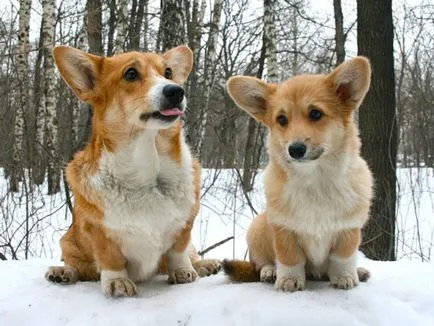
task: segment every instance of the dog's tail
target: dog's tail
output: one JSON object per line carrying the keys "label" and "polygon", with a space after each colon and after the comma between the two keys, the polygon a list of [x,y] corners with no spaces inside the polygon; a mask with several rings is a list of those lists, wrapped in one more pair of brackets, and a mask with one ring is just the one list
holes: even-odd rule
{"label": "dog's tail", "polygon": [[237,282],[258,282],[260,279],[259,273],[256,270],[254,266],[251,262],[238,260],[229,260],[225,259],[222,263],[223,269],[225,273],[232,281]]}

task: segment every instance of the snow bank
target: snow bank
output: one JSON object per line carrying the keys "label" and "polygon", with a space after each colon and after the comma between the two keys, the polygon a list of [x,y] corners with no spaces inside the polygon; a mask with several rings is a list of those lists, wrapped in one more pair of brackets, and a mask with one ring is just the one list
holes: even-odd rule
{"label": "snow bank", "polygon": [[140,285],[138,298],[106,299],[100,292],[99,284],[87,282],[69,286],[61,286],[48,283],[43,276],[47,268],[53,261],[30,261],[10,262],[0,262],[0,325],[5,326],[36,325],[105,325],[271,325],[412,325],[434,325],[434,264],[403,261],[389,263],[364,260],[362,264],[372,270],[373,278],[350,291],[332,289],[326,282],[309,282],[305,291],[294,293],[283,293],[275,291],[271,285],[258,283],[244,284],[232,284],[221,274],[202,279],[192,284],[180,285],[168,285],[163,277],[157,277],[149,283]]}

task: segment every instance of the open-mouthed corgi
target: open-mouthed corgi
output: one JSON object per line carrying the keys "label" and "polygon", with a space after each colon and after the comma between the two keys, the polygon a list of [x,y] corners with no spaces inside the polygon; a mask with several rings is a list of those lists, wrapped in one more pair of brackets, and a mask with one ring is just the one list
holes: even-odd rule
{"label": "open-mouthed corgi", "polygon": [[90,141],[83,151],[77,153],[66,169],[66,177],[74,195],[73,224],[61,240],[63,266],[50,267],[46,275],[47,280],[62,284],[74,283],[79,280],[100,280],[103,294],[110,296],[131,296],[136,294],[136,282],[147,280],[158,271],[168,273],[169,283],[183,283],[195,281],[198,272],[202,277],[217,272],[220,266],[218,260],[200,260],[190,240],[194,220],[199,210],[200,188],[200,165],[192,156],[184,138],[181,118],[186,107],[183,84],[192,69],[192,52],[187,46],[179,46],[163,54],[131,52],[111,57],[103,57],[89,54],[71,47],[59,46],[54,49],[55,62],[64,80],[79,98],[93,106],[92,134]]}
{"label": "open-mouthed corgi", "polygon": [[353,119],[353,113],[360,105],[369,88],[371,71],[369,61],[363,57],[356,57],[343,63],[328,75],[299,75],[279,84],[269,84],[255,78],[239,76],[232,77],[227,84],[228,92],[237,105],[268,127],[268,143],[269,163],[265,171],[266,211],[256,217],[249,228],[247,236],[250,262],[225,260],[222,265],[230,278],[237,281],[253,281],[274,282],[276,289],[286,291],[301,290],[305,288],[306,276],[318,279],[328,278],[332,285],[338,288],[348,289],[369,278],[369,271],[357,267],[357,254],[361,239],[361,229],[368,219],[373,190],[373,178],[367,165],[360,155],[360,143],[357,127]]}

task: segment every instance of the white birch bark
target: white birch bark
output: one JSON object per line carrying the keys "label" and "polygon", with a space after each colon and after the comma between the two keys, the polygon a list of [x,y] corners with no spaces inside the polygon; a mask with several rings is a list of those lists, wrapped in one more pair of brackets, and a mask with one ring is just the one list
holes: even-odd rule
{"label": "white birch bark", "polygon": [[55,0],[43,0],[43,31],[44,39],[43,43],[44,51],[44,73],[45,85],[44,89],[45,97],[46,133],[48,160],[48,193],[51,194],[58,192],[60,189],[60,168],[58,164],[58,127],[56,105],[56,99],[55,88],[56,78],[54,64],[54,60],[52,55],[52,51],[54,43],[55,4]]}
{"label": "white birch bark", "polygon": [[197,147],[199,157],[201,156],[207,122],[208,113],[210,96],[215,82],[215,73],[217,54],[217,43],[218,39],[222,6],[222,0],[215,0],[213,11],[212,20],[210,26],[209,37],[207,42],[206,49],[204,72],[204,78],[205,88],[203,93],[205,94],[205,104],[203,108],[199,125],[199,137]]}
{"label": "white birch bark", "polygon": [[29,47],[29,26],[30,18],[31,0],[20,0],[19,17],[19,32],[18,39],[19,53],[17,57],[17,72],[19,81],[20,99],[16,105],[16,109],[14,131],[13,160],[13,166],[11,178],[11,190],[16,191],[18,190],[18,183],[22,170],[24,127],[24,113],[28,111],[29,101],[29,65],[28,61]]}
{"label": "white birch bark", "polygon": [[121,53],[124,51],[128,28],[128,7],[129,1],[127,0],[119,0],[118,8],[117,25],[117,33],[115,41],[114,53],[117,54]]}
{"label": "white birch bark", "polygon": [[267,80],[274,83],[279,81],[277,59],[277,47],[276,42],[277,42],[275,22],[276,4],[276,0],[264,0],[264,16],[263,20],[264,26],[264,39],[266,51]]}

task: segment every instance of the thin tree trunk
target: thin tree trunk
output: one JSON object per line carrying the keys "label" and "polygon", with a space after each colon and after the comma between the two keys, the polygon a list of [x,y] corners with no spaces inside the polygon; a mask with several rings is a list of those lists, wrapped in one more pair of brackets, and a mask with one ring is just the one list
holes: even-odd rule
{"label": "thin tree trunk", "polygon": [[58,149],[58,123],[57,119],[55,86],[56,80],[54,65],[54,60],[52,55],[52,51],[54,44],[55,3],[55,0],[43,0],[43,7],[44,25],[43,29],[44,37],[44,65],[45,93],[46,132],[48,163],[48,194],[53,194],[60,191],[60,171]]}
{"label": "thin tree trunk", "polygon": [[365,227],[364,240],[361,249],[369,258],[379,260],[395,260],[395,240],[396,170],[397,136],[395,100],[395,82],[393,48],[393,31],[392,0],[357,0],[358,40],[358,54],[367,56],[371,60],[372,74],[371,89],[367,95],[360,109],[359,118],[359,125],[361,130],[362,150],[362,155],[367,161],[376,179],[375,196],[371,210],[371,218]]}
{"label": "thin tree trunk", "polygon": [[333,0],[334,11],[335,27],[335,38],[336,62],[336,66],[340,65],[341,63],[345,61],[345,55],[346,57],[345,48],[345,37],[343,25],[343,16],[342,11],[341,0]]}
{"label": "thin tree trunk", "polygon": [[17,59],[17,71],[20,89],[20,99],[16,107],[14,131],[13,162],[12,172],[10,178],[10,187],[11,191],[18,191],[19,180],[22,179],[23,165],[23,149],[24,127],[24,113],[28,112],[29,98],[29,79],[28,81],[29,71],[28,57],[29,51],[29,26],[30,18],[31,0],[20,0],[19,19],[19,33],[18,37],[19,53]]}
{"label": "thin tree trunk", "polygon": [[[268,80],[271,82],[278,82],[277,59],[277,40],[275,28],[275,20],[276,0],[264,0],[264,20],[263,43],[259,63],[259,68],[256,77],[258,78],[262,78],[265,62],[267,59]],[[246,143],[245,147],[244,164],[242,180],[242,185],[245,192],[251,191],[253,188],[254,178],[259,167],[261,154],[264,140],[264,127],[257,122],[254,118],[250,117],[248,124],[248,130]]]}
{"label": "thin tree trunk", "polygon": [[39,48],[36,60],[35,67],[34,91],[33,102],[35,106],[35,133],[34,154],[32,157],[32,179],[34,184],[41,185],[44,181],[46,169],[46,154],[44,149],[45,147],[45,127],[46,123],[45,104],[45,96],[44,92],[46,79],[45,79],[43,74],[44,48],[44,21],[45,17],[43,15],[41,23],[40,31]]}
{"label": "thin tree trunk", "polygon": [[102,31],[102,7],[101,0],[87,0],[87,18],[88,36],[89,48],[90,52],[95,54],[102,55],[103,54]]}
{"label": "thin tree trunk", "polygon": [[145,6],[147,6],[147,0],[139,0],[139,1],[137,9],[137,13],[135,17],[135,21],[131,21],[130,27],[131,26],[132,27],[130,30],[130,40],[129,49],[132,50],[139,50],[140,46],[140,39],[142,26],[143,22]]}
{"label": "thin tree trunk", "polygon": [[148,8],[148,0],[145,0],[144,14],[143,25],[143,51],[146,52],[148,51],[148,33],[149,27]]}
{"label": "thin tree trunk", "polygon": [[122,53],[125,49],[125,44],[127,36],[128,28],[128,0],[119,0],[118,8],[117,23],[117,35],[115,40],[115,44],[114,53],[117,54]]}
{"label": "thin tree trunk", "polygon": [[116,25],[116,0],[110,0],[108,5],[109,7],[109,21],[108,26],[109,24],[109,29],[107,39],[107,56],[109,56],[113,55],[114,41],[114,36]]}
{"label": "thin tree trunk", "polygon": [[199,134],[197,146],[192,150],[196,150],[199,158],[201,158],[207,123],[210,99],[215,80],[215,74],[217,55],[216,51],[219,31],[220,20],[222,8],[222,0],[215,0],[212,19],[206,49],[204,72],[204,82],[205,86],[203,93],[205,96],[205,104],[201,110],[201,116],[199,122]]}

